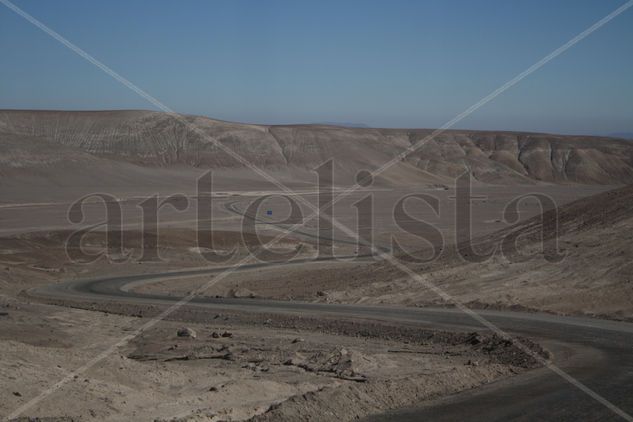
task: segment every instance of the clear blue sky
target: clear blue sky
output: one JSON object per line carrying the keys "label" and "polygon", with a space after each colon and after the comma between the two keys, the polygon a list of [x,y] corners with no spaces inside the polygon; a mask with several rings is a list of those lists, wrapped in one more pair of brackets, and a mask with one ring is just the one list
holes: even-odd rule
{"label": "clear blue sky", "polygon": [[[326,121],[362,123],[378,127],[437,127],[625,2],[621,0],[515,0],[359,1],[299,0],[118,1],[14,0],[17,5],[177,111],[236,121],[271,123],[321,122]],[[523,130],[580,133],[633,132],[633,7],[458,125],[462,128]],[[150,104],[0,4],[0,108],[89,109],[153,108]]]}

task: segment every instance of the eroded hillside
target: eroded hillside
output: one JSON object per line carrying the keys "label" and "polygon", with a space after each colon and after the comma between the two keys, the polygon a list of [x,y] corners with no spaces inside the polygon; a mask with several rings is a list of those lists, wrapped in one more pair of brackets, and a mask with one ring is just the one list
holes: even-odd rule
{"label": "eroded hillside", "polygon": [[[106,162],[122,162],[129,165],[154,168],[175,167],[238,169],[245,166],[213,143],[215,139],[257,166],[275,170],[295,169],[310,170],[334,156],[339,173],[350,176],[361,168],[373,169],[383,164],[411,145],[426,139],[432,131],[424,130],[352,128],[318,125],[272,126],[232,123],[195,116],[175,116],[160,112],[140,111],[64,112],[60,111],[1,111],[0,116],[0,172],[5,177],[20,176],[20,169],[38,170],[48,174],[55,170],[51,166],[71,165],[95,168]],[[384,174],[384,180],[396,183],[433,183],[449,181],[468,168],[479,181],[498,184],[547,182],[560,183],[617,184],[633,182],[633,144],[620,139],[608,138],[505,132],[447,131],[432,139]]]}

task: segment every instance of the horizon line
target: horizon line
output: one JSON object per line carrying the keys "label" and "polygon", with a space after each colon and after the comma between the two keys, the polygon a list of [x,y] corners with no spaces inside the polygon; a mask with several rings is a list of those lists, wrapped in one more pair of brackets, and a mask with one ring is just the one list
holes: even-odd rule
{"label": "horizon line", "polygon": [[[338,122],[334,121],[316,122],[274,123],[268,123],[221,119],[202,114],[175,112],[175,113],[183,116],[198,117],[224,123],[249,125],[256,126],[278,127],[299,126],[320,126],[359,130],[411,130],[432,131],[438,129],[431,127],[404,127],[400,126],[386,127],[374,126],[363,123],[351,122]],[[521,134],[547,135],[554,136],[594,137],[628,140],[633,140],[633,131],[623,130],[616,131],[609,134],[597,134],[593,133],[579,134],[571,134],[563,132],[552,132],[532,130],[484,129],[453,128],[445,131],[448,132],[487,132]],[[46,112],[69,113],[143,112],[163,114],[171,114],[164,111],[139,108],[85,109],[66,109],[62,108],[58,109],[44,108],[0,108],[0,112]],[[616,136],[623,133],[626,136]]]}

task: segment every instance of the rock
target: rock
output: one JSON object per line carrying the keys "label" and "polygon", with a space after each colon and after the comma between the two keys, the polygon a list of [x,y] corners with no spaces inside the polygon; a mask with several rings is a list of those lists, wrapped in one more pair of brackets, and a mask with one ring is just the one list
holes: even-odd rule
{"label": "rock", "polygon": [[192,329],[187,327],[183,327],[177,330],[177,336],[180,337],[196,338],[197,336],[196,332]]}
{"label": "rock", "polygon": [[213,386],[209,388],[209,391],[212,392],[218,392],[219,390],[217,386]]}
{"label": "rock", "polygon": [[234,298],[256,298],[257,296],[255,293],[245,288],[237,288],[230,290],[228,296]]}
{"label": "rock", "polygon": [[17,397],[22,397],[21,393],[16,391],[17,392],[13,392],[13,395]]}
{"label": "rock", "polygon": [[292,340],[293,345],[294,344],[302,342],[306,341],[305,340],[301,338],[296,338]]}
{"label": "rock", "polygon": [[233,337],[233,333],[226,331],[222,333],[221,336],[225,338],[231,338]]}
{"label": "rock", "polygon": [[474,332],[470,334],[466,341],[468,343],[472,345],[477,345],[483,342],[483,338],[479,333],[475,332]]}
{"label": "rock", "polygon": [[327,293],[323,291],[317,291],[316,294],[317,296],[322,297],[327,296]]}
{"label": "rock", "polygon": [[478,361],[474,361],[469,359],[466,364],[466,365],[471,366],[475,366],[475,367],[479,366],[479,365]]}
{"label": "rock", "polygon": [[211,335],[212,338],[220,338],[220,334],[214,331]]}

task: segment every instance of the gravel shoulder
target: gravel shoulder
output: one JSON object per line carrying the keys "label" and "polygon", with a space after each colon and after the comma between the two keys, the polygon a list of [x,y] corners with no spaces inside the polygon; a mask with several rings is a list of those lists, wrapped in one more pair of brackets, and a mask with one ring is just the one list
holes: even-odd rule
{"label": "gravel shoulder", "polygon": [[[184,308],[121,347],[93,368],[79,375],[27,413],[31,417],[63,417],[75,420],[120,420],[124,417],[145,420],[301,420],[312,414],[314,420],[350,420],[468,389],[524,372],[538,365],[500,338],[482,333],[438,331],[374,321],[343,320],[339,318],[313,318],[265,313],[249,314],[237,312],[211,313],[207,310]],[[0,412],[5,415],[118,341],[122,335],[132,332],[161,310],[160,306],[127,305],[108,303],[73,303],[73,307],[84,307],[88,310],[25,302],[5,297],[2,306],[4,314],[0,319],[0,342],[4,351],[0,364],[2,398]],[[547,355],[538,345],[534,349]],[[179,337],[180,330],[190,333]]]}

